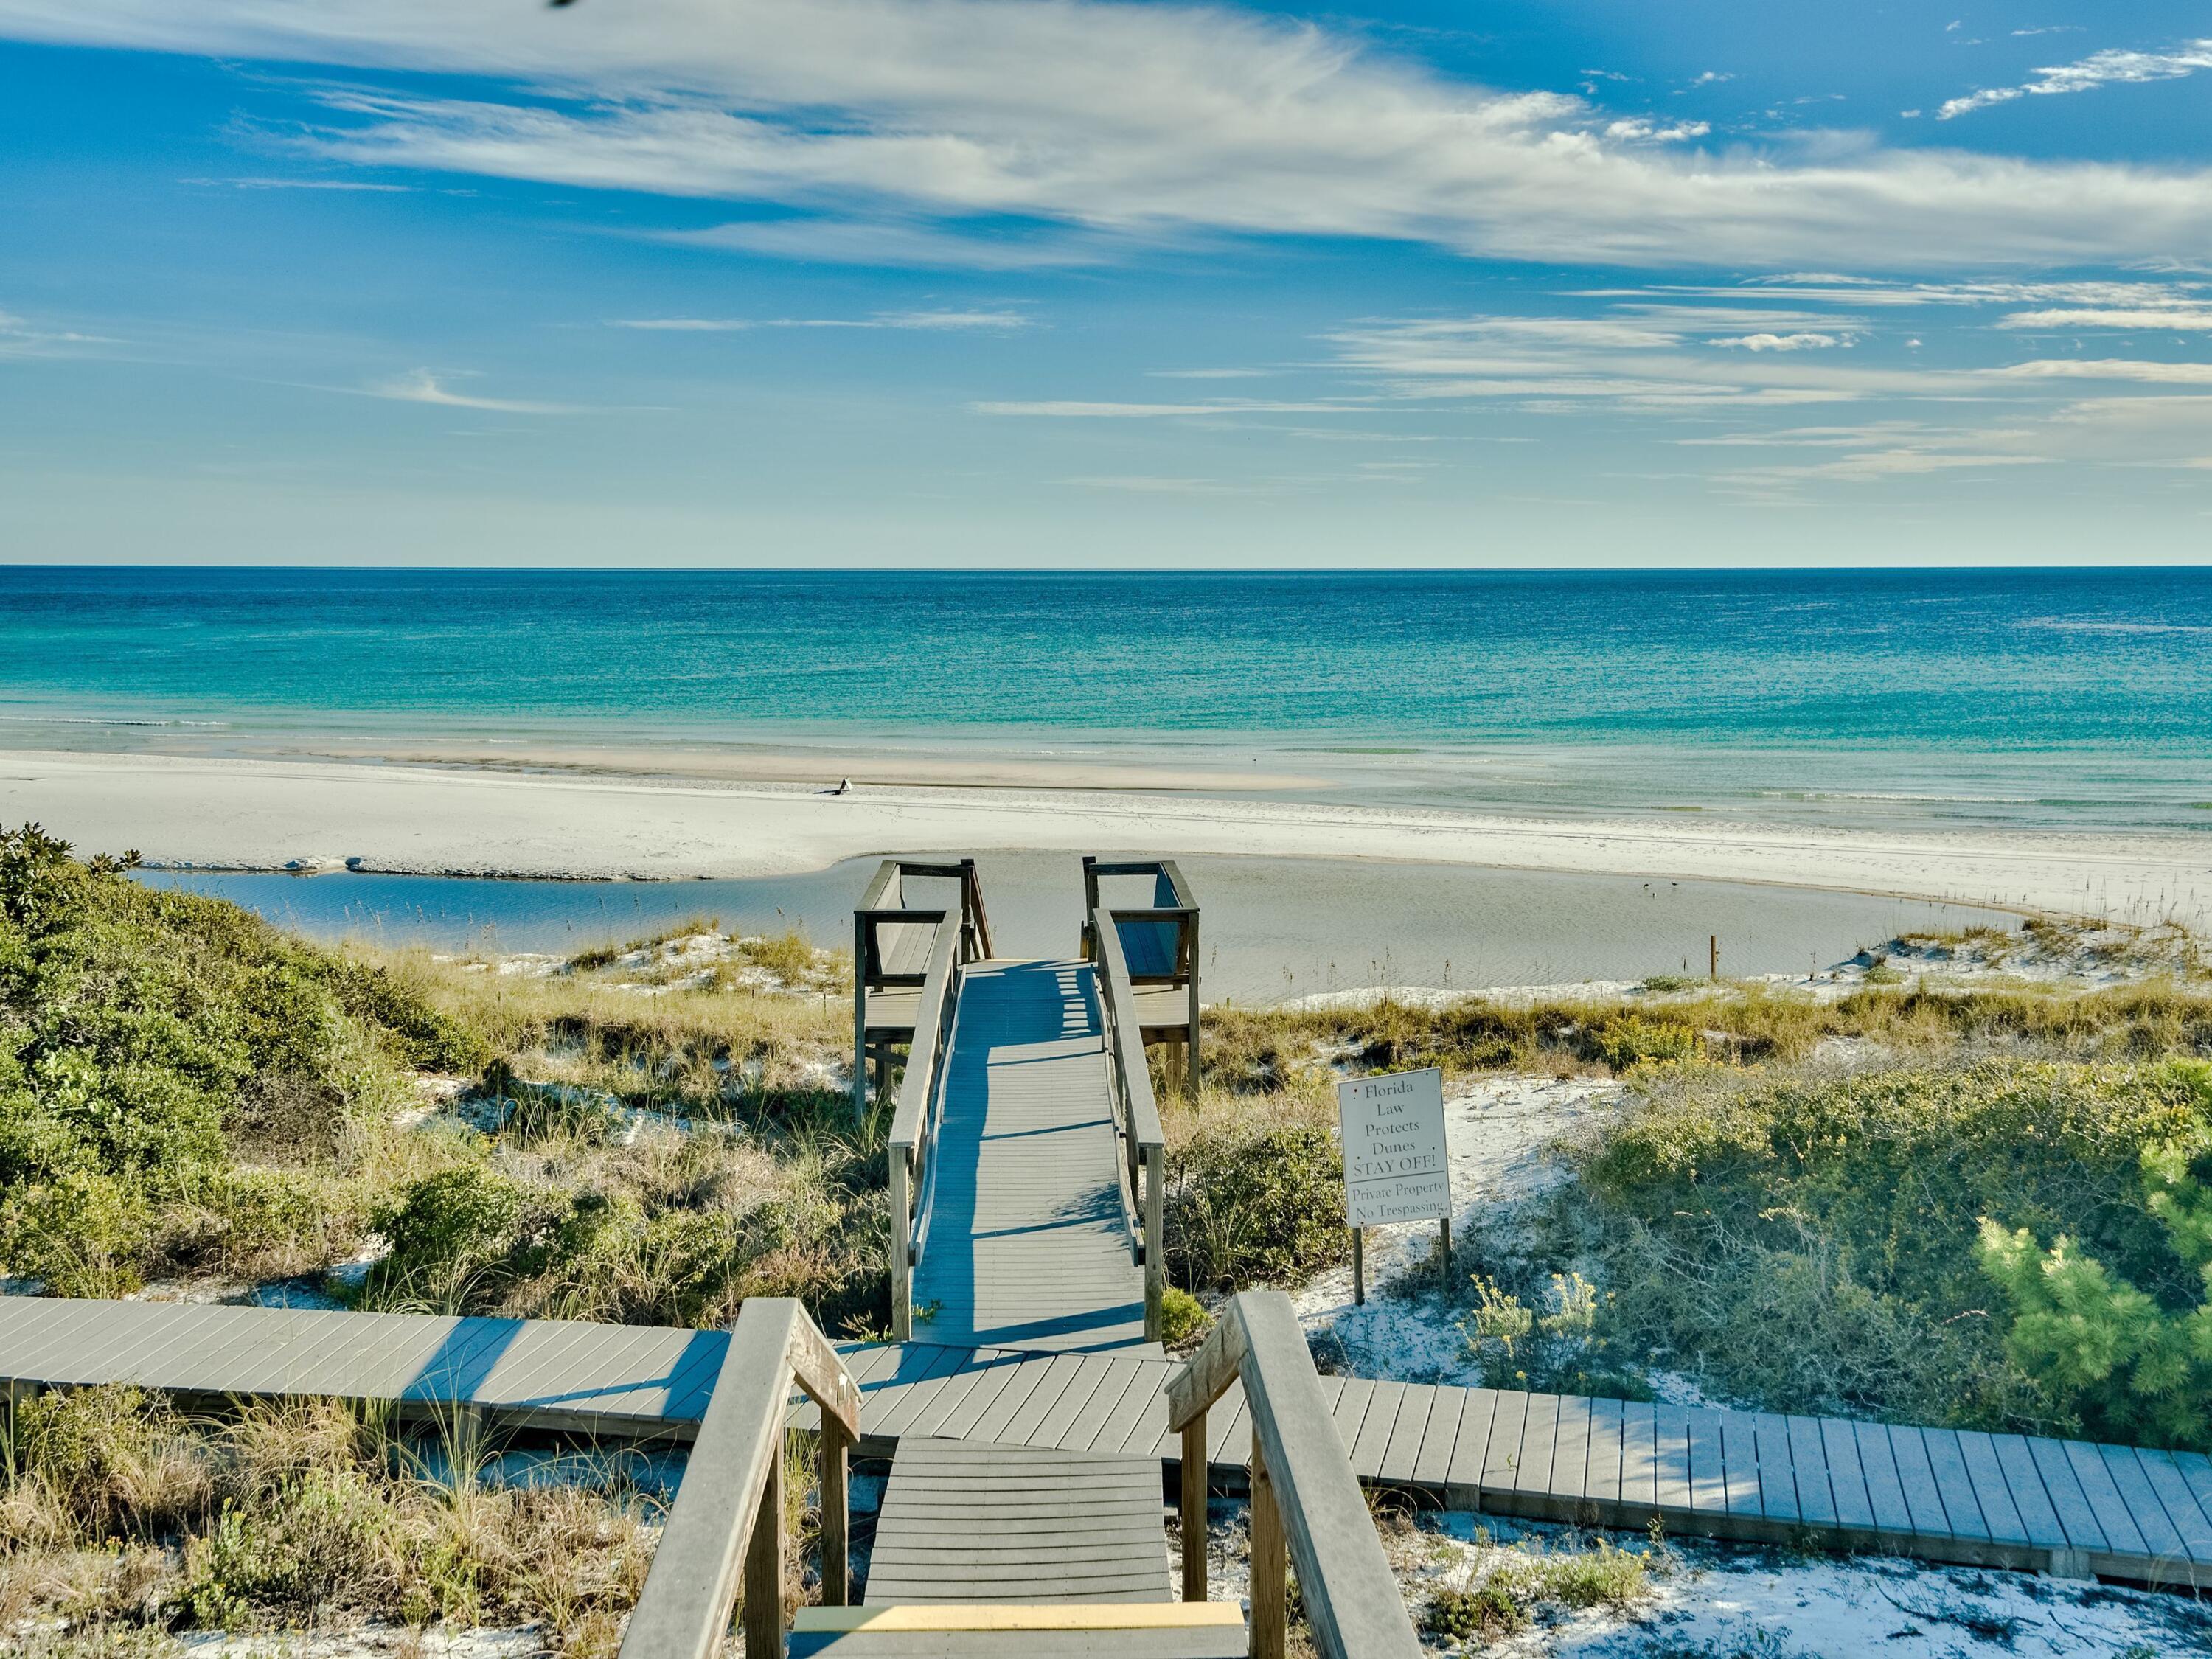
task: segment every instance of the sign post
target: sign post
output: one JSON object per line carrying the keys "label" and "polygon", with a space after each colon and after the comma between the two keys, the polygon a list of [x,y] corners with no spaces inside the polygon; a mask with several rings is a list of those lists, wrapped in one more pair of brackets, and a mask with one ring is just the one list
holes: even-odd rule
{"label": "sign post", "polygon": [[1432,1219],[1442,1223],[1442,1249],[1449,1263],[1451,1197],[1440,1067],[1344,1080],[1337,1085],[1347,1218],[1352,1230],[1356,1302],[1364,1304],[1364,1233],[1366,1226]]}

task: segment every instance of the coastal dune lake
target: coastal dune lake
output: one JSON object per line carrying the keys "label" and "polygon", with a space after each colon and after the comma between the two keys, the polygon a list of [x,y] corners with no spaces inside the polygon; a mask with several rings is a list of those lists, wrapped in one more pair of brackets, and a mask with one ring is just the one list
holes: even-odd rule
{"label": "coastal dune lake", "polygon": [[[1709,939],[1718,936],[1723,975],[1807,974],[1911,928],[2018,924],[2016,915],[1974,907],[1782,887],[1371,861],[1193,857],[1180,860],[1202,908],[1203,983],[1209,1000],[1267,1001],[1385,984],[1474,988],[1705,971]],[[819,945],[849,945],[852,910],[877,865],[869,858],[801,875],[733,880],[654,883],[498,880],[349,873],[313,876],[143,872],[143,881],[224,896],[308,935],[456,951],[568,952],[646,936],[711,916],[726,931],[799,930]],[[1005,852],[979,855],[996,948],[1004,956],[1072,954],[1082,908],[1079,860],[1066,854]]]}

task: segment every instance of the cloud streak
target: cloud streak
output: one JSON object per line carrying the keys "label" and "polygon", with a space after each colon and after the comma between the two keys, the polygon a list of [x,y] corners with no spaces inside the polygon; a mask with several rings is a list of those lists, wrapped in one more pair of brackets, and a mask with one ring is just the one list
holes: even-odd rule
{"label": "cloud streak", "polygon": [[2034,70],[2033,80],[2017,85],[1985,88],[1946,101],[1937,111],[1937,120],[1948,120],[1984,108],[2031,96],[2073,94],[2117,83],[2135,83],[2180,78],[2212,67],[2212,40],[2197,40],[2162,52],[2112,49],[2100,52],[2071,64]]}
{"label": "cloud streak", "polygon": [[[688,240],[793,258],[1007,269],[1093,263],[1146,243],[1232,234],[1345,236],[1422,241],[1483,257],[1642,265],[1955,264],[2212,258],[2212,173],[1848,146],[1685,148],[1689,131],[1620,128],[1577,95],[1480,87],[1389,56],[1345,33],[1222,9],[1084,0],[649,0],[532,12],[419,0],[327,0],[309,9],[262,0],[0,0],[0,32],[27,39],[471,76],[471,97],[336,91],[300,149],[326,161],[781,206],[794,217],[741,220]],[[2105,79],[2151,75],[2148,61],[2099,67]],[[483,95],[485,80],[529,90]]]}
{"label": "cloud streak", "polygon": [[578,405],[492,398],[454,391],[445,382],[452,377],[428,368],[419,368],[388,380],[371,383],[359,389],[362,395],[386,400],[420,404],[446,408],[523,415],[562,415],[586,412]]}

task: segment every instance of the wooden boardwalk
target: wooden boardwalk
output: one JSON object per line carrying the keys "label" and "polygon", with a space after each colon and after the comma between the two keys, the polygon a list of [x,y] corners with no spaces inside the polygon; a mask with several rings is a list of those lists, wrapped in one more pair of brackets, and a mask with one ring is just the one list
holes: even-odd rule
{"label": "wooden boardwalk", "polygon": [[[1881,1552],[1944,1561],[2212,1589],[2212,1462],[2203,1455],[2005,1435],[1333,1377],[1321,1382],[1358,1479],[1449,1506],[1639,1529],[1656,1516],[1671,1533]],[[0,1381],[29,1387],[127,1382],[201,1397],[322,1395],[392,1401],[419,1414],[475,1409],[494,1424],[615,1436],[690,1437],[728,1343],[725,1333],[564,1323],[6,1297],[0,1300]],[[846,1363],[863,1390],[861,1452],[890,1456],[907,1437],[949,1438],[1177,1462],[1162,1392],[1174,1365],[1144,1351],[1053,1353],[902,1344],[847,1348]],[[1248,1460],[1251,1425],[1235,1388],[1209,1413],[1208,1463],[1233,1485]],[[811,1428],[813,1408],[794,1406],[791,1421]]]}
{"label": "wooden boardwalk", "polygon": [[1092,969],[1082,962],[989,962],[970,965],[961,979],[944,1083],[941,1117],[922,1203],[913,1296],[916,1337],[946,1346],[1065,1351],[1115,1349],[1144,1343],[1144,1281],[1124,1208],[1105,1052]]}
{"label": "wooden boardwalk", "polygon": [[878,1516],[865,1598],[869,1605],[1139,1603],[1171,1601],[1162,1515],[1162,1470],[1153,1459],[954,1439],[910,1437],[902,1442]]}

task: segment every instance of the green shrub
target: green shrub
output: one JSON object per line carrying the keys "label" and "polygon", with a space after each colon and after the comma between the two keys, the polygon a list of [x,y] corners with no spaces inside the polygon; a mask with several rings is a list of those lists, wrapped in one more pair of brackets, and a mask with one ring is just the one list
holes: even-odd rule
{"label": "green shrub", "polygon": [[313,1625],[331,1604],[400,1576],[398,1544],[388,1509],[364,1477],[352,1471],[313,1470],[291,1483],[266,1504],[227,1507],[212,1532],[188,1549],[186,1597],[194,1620],[204,1627],[221,1628],[249,1624],[261,1613],[276,1613],[289,1625]]}
{"label": "green shrub", "polygon": [[1978,1244],[1983,1268],[2007,1291],[2014,1314],[2006,1347],[2015,1363],[2058,1392],[2097,1438],[2163,1445],[2203,1445],[2212,1421],[2212,1127],[2200,1120],[2182,1134],[2143,1148],[2141,1158],[2147,1211],[2164,1227],[2174,1255],[2201,1274],[2202,1294],[2193,1305],[2166,1304],[2076,1249],[2075,1241],[2063,1233],[2044,1250],[2027,1227],[2009,1231],[1984,1217]]}
{"label": "green shrub", "polygon": [[[221,1177],[238,1157],[288,1164],[330,1161],[356,1102],[389,1103],[401,1091],[400,1069],[431,1055],[449,1060],[471,1047],[462,1029],[388,975],[286,937],[234,905],[186,893],[155,890],[127,878],[128,858],[76,861],[63,842],[29,826],[0,832],[0,1273],[40,1278],[62,1294],[117,1294],[185,1253],[235,1237],[276,1243],[279,1229],[306,1226],[317,1198],[304,1186],[281,1194],[290,1208],[275,1213],[276,1190],[222,1187]],[[222,1210],[227,1197],[239,1200],[238,1226]]]}
{"label": "green shrub", "polygon": [[1607,1020],[1591,1031],[1589,1044],[1591,1058],[1601,1060],[1615,1072],[1625,1072],[1638,1063],[1674,1061],[1690,1058],[1698,1049],[1698,1035],[1692,1029],[1676,1021],[1629,1013]]}
{"label": "green shrub", "polygon": [[2149,1203],[2143,1154],[2201,1124],[2209,1099],[2203,1068],[2192,1063],[2094,1065],[1990,1060],[1966,1067],[1907,1069],[1828,1080],[1698,1077],[1666,1086],[1575,1155],[1581,1183],[1553,1196],[1549,1221],[1564,1250],[1594,1256],[1613,1295],[1601,1322],[1616,1345],[1697,1372],[1717,1390],[1772,1410],[1866,1415],[1965,1426],[2073,1431],[2085,1404],[2061,1367],[2008,1344],[2013,1310],[1990,1301],[1977,1218],[2069,1245],[2172,1314],[2195,1307],[2203,1296],[2201,1275]]}
{"label": "green shrub", "polygon": [[1233,1291],[1256,1284],[1291,1284],[1346,1257],[1349,1248],[1343,1203],[1340,1157],[1334,1134],[1317,1124],[1271,1122],[1247,1128],[1226,1116],[1206,1121],[1170,1152],[1164,1218],[1168,1273],[1182,1285]]}
{"label": "green shrub", "polygon": [[1161,1302],[1161,1341],[1170,1349],[1183,1347],[1206,1333],[1214,1322],[1212,1316],[1195,1296],[1171,1285],[1164,1289]]}

